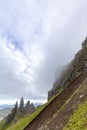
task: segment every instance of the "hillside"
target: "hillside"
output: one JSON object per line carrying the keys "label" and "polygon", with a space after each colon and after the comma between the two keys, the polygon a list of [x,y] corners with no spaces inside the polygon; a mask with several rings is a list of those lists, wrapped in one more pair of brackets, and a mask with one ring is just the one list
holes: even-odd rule
{"label": "hillside", "polygon": [[[65,69],[54,83],[53,87],[48,93],[48,102],[45,104],[39,107],[34,113],[30,115],[26,115],[14,124],[11,121],[9,125],[5,127],[3,124],[3,126],[0,130],[86,130],[87,128],[87,37],[84,42],[82,44],[82,49],[76,54],[74,59],[67,65],[66,64]],[[1,123],[0,125],[1,127]]]}
{"label": "hillside", "polygon": [[76,54],[74,59],[66,66],[64,71],[62,73],[59,78],[54,84],[53,88],[48,92],[48,99],[50,99],[56,95],[54,94],[57,94],[61,88],[64,88],[64,90],[49,104],[48,105],[33,121],[23,130],[58,130],[63,130],[63,129],[68,122],[71,117],[72,116],[74,112],[82,103],[87,101],[87,65],[87,39],[85,39],[85,40],[82,44],[82,49]]}
{"label": "hillside", "polygon": [[73,115],[69,120],[69,121],[66,126],[65,126],[63,130],[87,130],[87,101],[85,101],[85,102],[81,104],[78,108],[78,110],[77,108]]}
{"label": "hillside", "polygon": [[68,121],[70,117],[73,113],[74,111],[78,106],[80,104],[86,100],[87,98],[87,89],[85,84],[87,84],[87,79],[85,79],[85,75],[82,75],[80,76],[74,81],[59,95],[41,112],[37,118],[33,120],[34,121],[30,123],[29,126],[28,126],[23,130],[49,130],[47,129],[52,130],[62,130],[65,125]]}
{"label": "hillside", "polygon": [[4,130],[9,128],[9,127],[13,126],[21,119],[25,117],[29,117],[27,116],[31,117],[29,116],[37,109],[35,108],[33,103],[30,103],[29,99],[26,103],[27,104],[24,104],[24,100],[23,97],[21,97],[20,102],[20,103],[19,105],[17,101],[12,109],[11,107],[11,109],[8,114],[7,112],[9,111],[5,111],[10,109],[6,109],[0,110],[2,113],[0,113],[0,117],[2,117],[4,113],[4,118],[3,119],[0,123],[0,130]]}
{"label": "hillside", "polygon": [[[68,123],[68,122],[70,118],[73,114],[75,110],[77,110],[78,106],[82,104],[83,105],[84,105],[85,102],[85,113],[86,116],[87,108],[87,102],[86,104],[87,98],[87,80],[86,75],[81,75],[75,80],[65,89],[64,90],[62,89],[59,94],[54,97],[52,98],[54,99],[49,100],[47,104],[46,104],[40,108],[34,113],[30,116],[25,117],[22,119],[17,123],[13,126],[6,130],[23,130],[63,130],[63,129],[63,127],[67,124],[67,126],[64,129],[64,130],[72,130],[74,129],[70,129],[70,125],[66,123]],[[80,111],[84,111],[84,110],[81,106],[80,109]],[[75,130],[80,130],[77,126]],[[86,130],[84,126],[82,130]],[[30,122],[30,123],[28,126],[27,124]],[[25,129],[24,127],[27,125],[27,126]],[[70,122],[71,126],[73,123],[71,124]],[[68,129],[67,128],[69,125]],[[78,118],[77,119],[78,121]]]}

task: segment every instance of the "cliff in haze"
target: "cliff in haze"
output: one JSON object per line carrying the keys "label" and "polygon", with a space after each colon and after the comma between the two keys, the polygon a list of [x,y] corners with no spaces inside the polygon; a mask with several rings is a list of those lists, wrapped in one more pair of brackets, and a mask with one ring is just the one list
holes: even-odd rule
{"label": "cliff in haze", "polygon": [[[66,64],[65,68],[61,74],[55,82],[52,89],[48,92],[48,99],[49,99],[46,106],[34,120],[28,124],[29,125],[25,127],[24,130],[86,130],[87,128],[87,37],[84,42],[82,44],[82,49],[76,54],[74,59],[67,65]],[[80,111],[81,113],[78,112]]]}
{"label": "cliff in haze", "polygon": [[65,69],[61,74],[59,78],[58,76],[58,78],[54,83],[53,87],[48,93],[48,100],[56,94],[57,94],[60,88],[63,87],[67,87],[75,78],[76,80],[76,76],[77,77],[81,74],[86,72],[87,70],[87,37],[84,42],[82,44],[82,49],[76,54],[74,59],[67,65],[66,64]]}

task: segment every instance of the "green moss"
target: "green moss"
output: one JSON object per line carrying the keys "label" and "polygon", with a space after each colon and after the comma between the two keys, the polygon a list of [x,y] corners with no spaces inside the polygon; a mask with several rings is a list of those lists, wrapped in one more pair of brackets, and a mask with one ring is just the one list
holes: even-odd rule
{"label": "green moss", "polygon": [[76,111],[75,111],[73,115],[69,121],[69,122],[65,127],[63,130],[87,130],[87,101],[85,102],[81,105],[80,105]]}
{"label": "green moss", "polygon": [[[73,115],[70,119],[69,121],[63,130],[87,130],[87,101],[86,101],[78,107],[77,110],[76,109]],[[82,83],[84,84],[80,85],[79,89],[77,89],[75,93],[73,95],[76,93],[83,93],[84,95],[84,93],[87,89],[87,79]]]}

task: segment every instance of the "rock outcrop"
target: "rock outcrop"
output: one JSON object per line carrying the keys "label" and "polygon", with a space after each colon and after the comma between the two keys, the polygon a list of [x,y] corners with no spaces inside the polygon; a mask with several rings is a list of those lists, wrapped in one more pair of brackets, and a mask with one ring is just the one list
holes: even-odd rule
{"label": "rock outcrop", "polygon": [[7,124],[13,120],[17,112],[18,107],[18,103],[16,101],[16,103],[13,109],[12,109],[10,114],[8,114],[8,116],[6,118],[5,123]]}
{"label": "rock outcrop", "polygon": [[7,124],[11,122],[13,119],[15,123],[16,122],[17,122],[20,117],[24,117],[22,116],[29,114],[27,115],[31,114],[36,110],[33,103],[30,103],[29,99],[26,104],[27,105],[24,105],[24,101],[23,96],[20,101],[20,104],[18,108],[18,104],[16,101],[16,103],[10,114],[8,114],[8,115],[5,119],[5,123]]}
{"label": "rock outcrop", "polygon": [[66,87],[74,80],[81,74],[87,72],[87,37],[84,42],[82,44],[82,49],[76,54],[74,59],[69,64],[65,66],[65,69],[57,80],[57,81],[54,82],[53,87],[48,93],[48,100],[56,94],[57,94],[60,88],[65,87]]}

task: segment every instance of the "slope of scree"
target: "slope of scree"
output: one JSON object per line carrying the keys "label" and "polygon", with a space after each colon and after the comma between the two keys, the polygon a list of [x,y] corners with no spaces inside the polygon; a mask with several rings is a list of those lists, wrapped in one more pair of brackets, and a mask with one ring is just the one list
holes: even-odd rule
{"label": "slope of scree", "polygon": [[77,110],[78,105],[87,100],[87,86],[84,84],[87,84],[87,49],[87,38],[82,44],[82,48],[75,56],[74,60],[69,64],[67,66],[65,70],[60,77],[54,84],[53,88],[48,92],[48,99],[52,98],[58,92],[61,87],[62,87],[66,88],[49,104],[48,105],[27,127],[23,130],[63,130],[63,128],[66,124],[68,121],[70,117],[73,113],[76,108]]}

